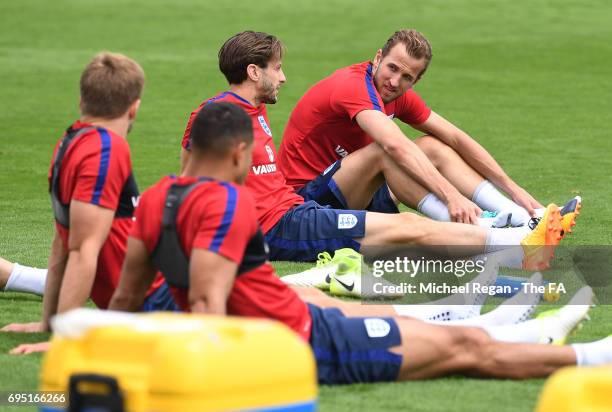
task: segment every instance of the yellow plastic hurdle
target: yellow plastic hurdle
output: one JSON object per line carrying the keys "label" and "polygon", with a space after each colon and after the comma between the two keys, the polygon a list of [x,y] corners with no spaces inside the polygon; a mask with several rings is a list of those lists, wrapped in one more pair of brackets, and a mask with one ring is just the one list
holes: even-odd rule
{"label": "yellow plastic hurdle", "polygon": [[607,412],[612,411],[612,365],[596,367],[568,367],[555,372],[546,382],[540,397],[536,411],[541,412]]}
{"label": "yellow plastic hurdle", "polygon": [[[54,321],[55,334],[50,350],[43,360],[41,372],[41,391],[67,391],[72,376],[71,401],[84,405],[102,400],[121,403],[126,412],[190,412],[239,410],[243,411],[266,410],[299,412],[315,411],[317,394],[316,365],[309,345],[290,329],[277,322],[256,319],[203,316],[167,313],[143,314],[127,314],[80,309],[62,316]],[[62,411],[68,409],[45,407],[41,411]],[[113,391],[111,383],[116,383],[119,391]]]}

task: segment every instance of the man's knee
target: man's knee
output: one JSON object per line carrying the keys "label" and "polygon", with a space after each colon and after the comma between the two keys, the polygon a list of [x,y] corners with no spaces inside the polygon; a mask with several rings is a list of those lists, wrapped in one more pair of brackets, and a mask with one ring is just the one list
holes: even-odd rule
{"label": "man's knee", "polygon": [[482,329],[474,327],[460,327],[455,329],[452,333],[452,350],[455,355],[464,368],[468,369],[475,368],[477,364],[491,358],[487,353],[492,346],[491,343],[493,342],[489,335]]}
{"label": "man's knee", "polygon": [[348,156],[351,157],[359,158],[359,161],[374,167],[374,165],[382,165],[383,160],[385,153],[383,149],[376,143],[370,143],[369,145],[365,146],[360,149],[355,151]]}
{"label": "man's knee", "polygon": [[435,223],[432,220],[414,213],[408,212],[404,212],[393,216],[397,218],[397,226],[408,238],[408,242],[414,244],[422,244],[432,231],[431,223]]}
{"label": "man's knee", "polygon": [[454,150],[452,148],[436,138],[428,135],[416,138],[415,142],[419,147],[427,156],[433,164],[437,167],[443,163]]}

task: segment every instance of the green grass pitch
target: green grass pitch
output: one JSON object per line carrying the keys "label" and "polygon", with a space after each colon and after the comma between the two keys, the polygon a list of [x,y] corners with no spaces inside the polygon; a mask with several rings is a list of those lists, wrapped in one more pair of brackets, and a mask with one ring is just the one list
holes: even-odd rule
{"label": "green grass pitch", "polygon": [[[78,117],[78,78],[83,67],[96,52],[103,50],[120,51],[140,61],[148,76],[142,108],[130,140],[135,173],[142,189],[178,168],[180,138],[189,113],[204,99],[227,87],[217,68],[217,51],[225,38],[248,28],[277,34],[288,47],[283,67],[288,78],[277,105],[268,108],[277,145],[292,107],[308,86],[340,67],[370,58],[396,28],[413,27],[425,33],[433,44],[434,57],[429,70],[416,89],[434,109],[476,137],[517,181],[543,202],[561,202],[579,193],[584,199],[583,213],[574,234],[564,242],[571,245],[612,245],[611,143],[609,134],[612,117],[609,82],[612,59],[612,5],[604,0],[592,1],[546,0],[501,2],[480,0],[363,3],[344,0],[229,2],[138,0],[0,1],[0,255],[27,265],[45,266],[53,227],[46,177],[52,148],[63,129]],[[494,381],[452,377],[432,381],[320,388],[320,408],[325,411],[385,410],[440,411],[532,411],[544,381]],[[36,390],[41,356],[35,355],[16,358],[5,354],[14,345],[44,337],[1,334],[0,339],[0,390]],[[0,324],[38,319],[41,308],[40,298],[0,292]],[[604,305],[592,310],[592,320],[574,338],[577,342],[600,338],[612,332],[612,311]],[[279,263],[274,266],[283,274],[307,267],[303,265]],[[28,408],[1,408],[24,411]]]}

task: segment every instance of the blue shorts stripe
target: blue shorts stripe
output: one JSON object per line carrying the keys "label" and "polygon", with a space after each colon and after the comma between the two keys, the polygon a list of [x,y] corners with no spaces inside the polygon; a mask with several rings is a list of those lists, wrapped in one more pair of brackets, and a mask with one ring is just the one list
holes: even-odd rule
{"label": "blue shorts stripe", "polygon": [[227,189],[227,200],[226,209],[223,216],[222,221],[211,243],[209,250],[213,252],[218,252],[229,230],[234,216],[237,197],[236,189],[230,185],[224,182],[219,183]]}
{"label": "blue shorts stripe", "polygon": [[375,110],[382,111],[382,109],[379,103],[378,97],[373,83],[372,72],[372,64],[370,64],[367,69],[365,77],[366,86],[368,91],[369,96]]}
{"label": "blue shorts stripe", "polygon": [[97,128],[101,141],[101,154],[98,174],[91,202],[93,204],[99,205],[100,199],[108,173],[108,171],[110,160],[111,140],[107,130],[101,128]]}

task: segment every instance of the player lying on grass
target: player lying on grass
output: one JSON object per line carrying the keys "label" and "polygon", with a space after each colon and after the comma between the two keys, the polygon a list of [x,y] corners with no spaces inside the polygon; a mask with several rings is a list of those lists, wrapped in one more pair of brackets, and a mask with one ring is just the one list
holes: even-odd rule
{"label": "player lying on grass", "polygon": [[[514,339],[546,331],[544,337],[554,339],[547,334],[556,327],[564,337],[569,327],[561,318],[572,312],[579,318],[586,314],[588,304],[566,307],[559,312],[562,316],[534,320],[517,325],[487,329],[432,325],[413,319],[397,317],[348,317],[338,308],[323,308],[303,302],[292,289],[281,282],[266,259],[266,248],[250,192],[238,184],[244,181],[251,164],[253,145],[252,121],[238,106],[223,102],[207,105],[193,118],[191,132],[191,157],[181,177],[170,176],[162,179],[143,194],[136,212],[136,222],[128,243],[128,250],[119,285],[108,309],[134,311],[140,307],[146,292],[160,269],[163,273],[183,311],[221,315],[226,314],[270,318],[282,322],[310,343],[316,358],[319,382],[330,384],[431,378],[456,372],[474,376],[506,378],[528,378],[545,376],[566,365],[588,365],[612,362],[612,337],[591,343],[566,346],[508,343],[495,340],[499,335]],[[582,293],[587,297],[591,294],[587,287]]]}
{"label": "player lying on grass", "polygon": [[[1,330],[21,332],[48,331],[50,317],[84,305],[90,297],[99,308],[106,308],[119,280],[121,266],[125,256],[128,235],[133,222],[133,211],[139,195],[132,173],[129,147],[126,138],[140,106],[140,98],[144,83],[144,73],[136,62],[120,54],[101,53],[92,60],[83,71],[80,82],[81,98],[80,102],[81,118],[70,126],[55,148],[49,173],[49,187],[55,219],[55,232],[49,256],[48,270],[44,293],[42,322],[8,325]],[[151,285],[142,304],[141,310],[175,310],[176,306],[163,279],[160,275]]]}
{"label": "player lying on grass", "polygon": [[503,229],[483,228],[474,225],[434,221],[411,213],[387,214],[354,210],[343,210],[324,207],[313,201],[306,201],[289,186],[276,163],[277,157],[265,105],[276,103],[279,90],[286,80],[282,67],[282,44],[276,37],[264,33],[247,31],[238,34],[226,41],[219,51],[219,66],[229,84],[229,90],[205,101],[191,115],[183,138],[181,159],[183,170],[189,161],[191,127],[196,114],[210,102],[230,102],[244,109],[251,117],[255,141],[253,149],[253,163],[249,169],[246,184],[255,200],[258,219],[270,248],[271,260],[314,261],[318,253],[348,247],[358,250],[361,246],[404,245],[437,246],[447,245],[462,246],[461,253],[473,255],[492,252],[514,245],[552,245],[550,248],[530,248],[526,255],[522,257],[522,249],[515,247],[519,255],[516,264],[534,270],[546,268],[555,245],[559,243],[561,236],[561,218],[557,207],[552,205],[548,208],[539,226],[532,232],[528,227]]}
{"label": "player lying on grass", "polygon": [[[280,145],[278,163],[289,184],[304,198],[339,209],[366,209],[372,211],[398,213],[396,203],[388,189],[404,204],[435,220],[477,223],[482,210],[511,213],[512,226],[526,225],[539,207],[543,213],[542,205],[509,177],[490,154],[469,135],[429,108],[412,88],[423,76],[432,58],[431,46],[426,38],[417,31],[404,29],[394,33],[370,61],[363,62],[338,70],[313,86],[303,95],[292,112]],[[395,117],[427,135],[412,142],[393,121]],[[573,214],[580,205],[576,199],[566,220],[565,229],[570,229],[573,223]],[[482,224],[491,226],[491,219],[483,219]],[[505,197],[497,188],[509,194],[512,200]]]}

